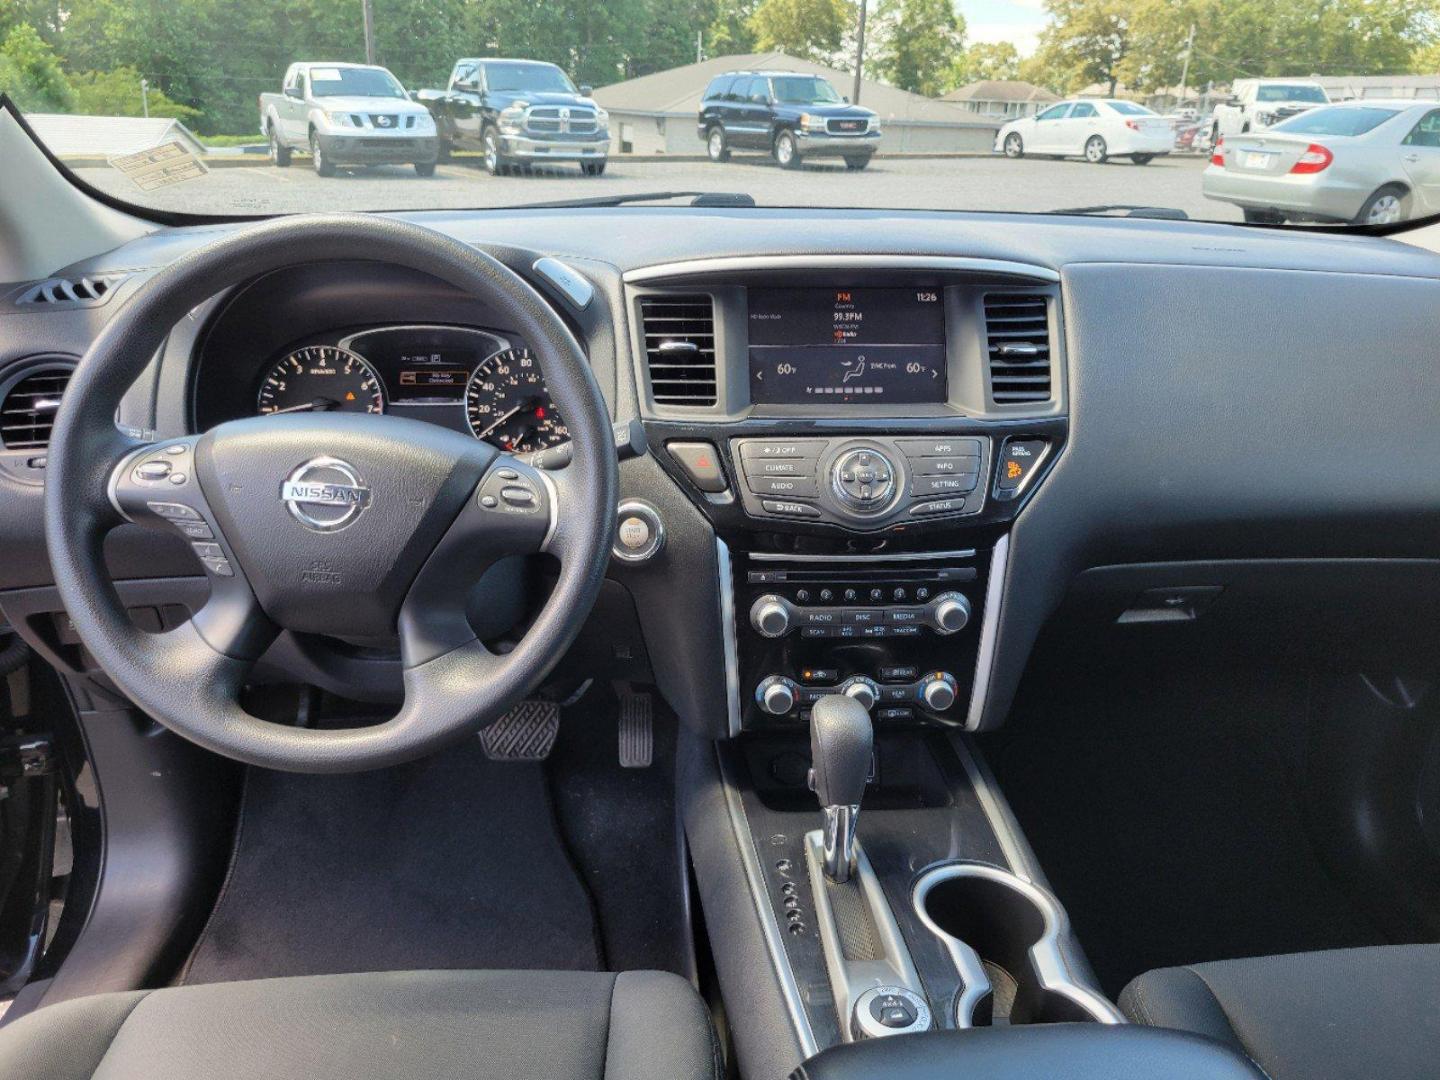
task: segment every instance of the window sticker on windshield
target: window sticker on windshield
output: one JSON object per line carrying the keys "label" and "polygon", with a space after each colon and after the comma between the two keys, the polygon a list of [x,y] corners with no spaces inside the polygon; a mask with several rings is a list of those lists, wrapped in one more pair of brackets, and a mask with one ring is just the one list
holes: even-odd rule
{"label": "window sticker on windshield", "polygon": [[208,168],[178,141],[173,141],[149,150],[108,158],[111,167],[123,173],[143,191],[147,191],[201,177],[207,174]]}
{"label": "window sticker on windshield", "polygon": [[311,68],[310,73],[312,81],[340,81],[342,76],[339,68]]}

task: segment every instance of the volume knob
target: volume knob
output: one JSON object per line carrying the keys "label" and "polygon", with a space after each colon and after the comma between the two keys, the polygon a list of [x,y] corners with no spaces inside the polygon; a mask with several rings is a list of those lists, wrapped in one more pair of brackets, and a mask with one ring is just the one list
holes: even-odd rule
{"label": "volume knob", "polygon": [[936,631],[944,635],[953,634],[961,630],[968,624],[971,614],[971,606],[965,596],[959,593],[947,592],[934,599],[930,606],[930,621]]}
{"label": "volume knob", "polygon": [[751,607],[750,620],[753,627],[758,633],[767,638],[778,638],[787,633],[791,624],[791,616],[789,604],[781,597],[767,594],[758,598]]}

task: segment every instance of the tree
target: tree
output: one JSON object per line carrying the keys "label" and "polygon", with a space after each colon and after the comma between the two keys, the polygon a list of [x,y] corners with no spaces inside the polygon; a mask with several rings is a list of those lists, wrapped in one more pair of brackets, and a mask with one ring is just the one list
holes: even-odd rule
{"label": "tree", "polygon": [[1047,73],[1048,78],[1063,85],[1064,92],[1095,82],[1106,83],[1112,97],[1130,51],[1130,21],[1136,0],[1045,0],[1045,7],[1051,21],[1041,35],[1034,63]]}
{"label": "tree", "polygon": [[965,22],[955,9],[953,0],[884,0],[876,12],[877,46],[872,54],[874,71],[883,79],[903,89],[928,96],[937,96],[950,88],[957,60],[963,54]]}
{"label": "tree", "polygon": [[148,104],[148,114],[153,117],[172,117],[189,124],[199,116],[199,111],[171,100],[158,88],[150,88],[147,94],[142,94],[140,73],[132,67],[124,66],[106,72],[86,72],[71,79],[73,111],[81,114],[112,116],[144,116]]}
{"label": "tree", "polygon": [[747,23],[754,39],[753,48],[757,51],[780,51],[796,57],[822,62],[830,59],[840,50],[848,27],[856,19],[858,12],[853,0],[762,0]]}
{"label": "tree", "polygon": [[41,112],[64,111],[70,106],[71,91],[54,50],[44,41],[37,30],[27,23],[20,23],[11,29],[0,47],[0,92],[6,93],[24,110]]}
{"label": "tree", "polygon": [[758,0],[721,0],[716,13],[706,32],[705,44],[707,55],[714,56],[748,53],[755,50],[755,36],[750,23],[758,5]]}
{"label": "tree", "polygon": [[976,42],[967,49],[958,65],[956,83],[984,80],[1013,80],[1019,77],[1020,59],[1017,48],[1008,41],[995,42]]}

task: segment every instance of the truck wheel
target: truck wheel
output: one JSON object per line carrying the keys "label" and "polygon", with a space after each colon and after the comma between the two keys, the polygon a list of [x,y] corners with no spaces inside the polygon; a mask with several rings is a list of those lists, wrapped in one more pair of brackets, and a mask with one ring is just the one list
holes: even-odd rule
{"label": "truck wheel", "polygon": [[786,169],[794,169],[800,167],[801,161],[795,134],[788,130],[782,130],[776,135],[773,147],[773,155],[775,160],[780,167]]}
{"label": "truck wheel", "polygon": [[335,166],[324,153],[316,132],[311,131],[309,143],[312,161],[316,174],[322,177],[331,177],[335,175]]}
{"label": "truck wheel", "polygon": [[848,155],[844,157],[845,167],[851,171],[858,171],[863,170],[869,165],[871,158],[871,154],[864,154],[860,155]]}
{"label": "truck wheel", "polygon": [[437,162],[414,162],[414,168],[417,174],[421,177],[433,177],[436,171]]}
{"label": "truck wheel", "polygon": [[1156,155],[1152,154],[1133,154],[1131,157],[1132,162],[1137,165],[1147,165],[1153,160]]}
{"label": "truck wheel", "polygon": [[581,167],[582,173],[586,176],[597,177],[603,174],[606,168],[607,162],[603,160],[596,162],[582,162]]}
{"label": "truck wheel", "polygon": [[1284,215],[1277,211],[1246,208],[1242,208],[1243,218],[1246,224],[1280,225],[1285,223]]}
{"label": "truck wheel", "polygon": [[709,128],[706,141],[709,160],[715,163],[723,163],[729,160],[731,156],[731,152],[726,142],[724,131],[720,126],[716,125]]}
{"label": "truck wheel", "polygon": [[1003,145],[1004,155],[1009,158],[1016,159],[1023,157],[1024,153],[1023,139],[1018,132],[1013,132],[1006,136]]}
{"label": "truck wheel", "polygon": [[1408,216],[1408,193],[1398,185],[1386,185],[1374,192],[1364,203],[1354,219],[1353,224],[1360,225],[1386,225],[1405,220]]}
{"label": "truck wheel", "polygon": [[281,144],[278,133],[272,125],[269,132],[269,155],[273,165],[277,167],[289,167],[292,159],[292,150],[288,147]]}
{"label": "truck wheel", "polygon": [[485,170],[491,175],[497,176],[507,174],[510,170],[510,165],[501,153],[499,131],[492,126],[485,128],[482,136],[483,162]]}
{"label": "truck wheel", "polygon": [[1084,156],[1086,161],[1092,164],[1104,164],[1108,158],[1108,148],[1105,139],[1098,135],[1093,135],[1086,142],[1084,148]]}

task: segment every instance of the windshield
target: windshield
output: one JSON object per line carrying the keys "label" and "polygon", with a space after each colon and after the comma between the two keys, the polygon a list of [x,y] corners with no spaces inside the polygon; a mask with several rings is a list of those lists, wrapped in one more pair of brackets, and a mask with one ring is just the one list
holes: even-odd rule
{"label": "windshield", "polygon": [[1283,102],[1288,101],[1318,103],[1328,103],[1328,99],[1324,91],[1319,86],[1273,84],[1261,86],[1257,89],[1256,101],[1264,103]]}
{"label": "windshield", "polygon": [[574,93],[575,87],[561,70],[547,65],[512,63],[489,63],[484,66],[487,90],[499,92],[541,92]]}
{"label": "windshield", "polygon": [[825,80],[818,78],[788,76],[776,77],[771,80],[775,98],[778,102],[788,104],[822,104],[841,103],[842,98]]}
{"label": "windshield", "polygon": [[1359,107],[1355,108],[1328,108],[1311,110],[1276,125],[1275,130],[1288,133],[1310,135],[1355,136],[1365,134],[1398,114],[1399,110],[1374,107]]}
{"label": "windshield", "polygon": [[311,96],[328,97],[353,96],[358,97],[405,98],[405,91],[391,74],[382,70],[358,68],[324,68],[317,67],[309,70]]}
{"label": "windshield", "polygon": [[742,214],[747,206],[992,213],[1099,213],[1299,228],[1375,224],[1372,194],[1398,184],[1413,192],[1393,211],[1403,221],[1437,210],[1426,162],[1356,157],[1364,148],[1342,142],[1306,167],[1305,182],[1276,181],[1279,160],[1237,149],[1270,129],[1319,137],[1391,130],[1384,119],[1407,101],[1440,103],[1440,0],[1181,0],[568,0],[0,0],[0,89],[73,179],[113,201],[174,219],[336,211],[424,211],[586,205],[706,204]]}

